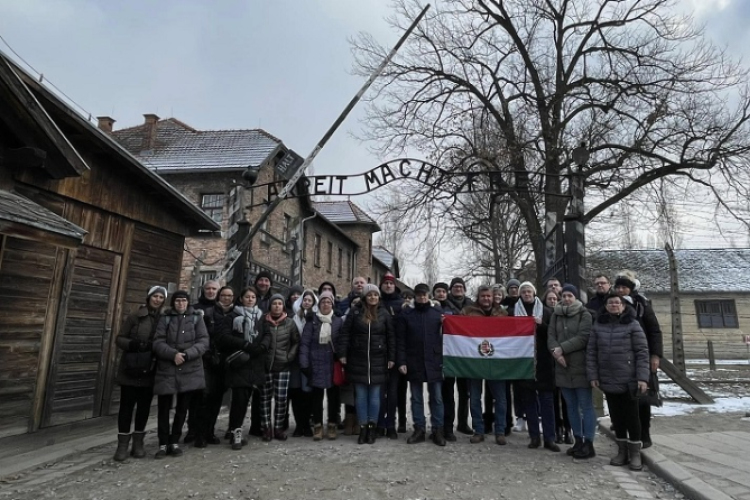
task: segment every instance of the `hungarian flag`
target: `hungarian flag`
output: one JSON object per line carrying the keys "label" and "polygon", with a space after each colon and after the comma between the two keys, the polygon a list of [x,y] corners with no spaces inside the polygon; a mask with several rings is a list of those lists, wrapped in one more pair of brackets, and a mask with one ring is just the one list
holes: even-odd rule
{"label": "hungarian flag", "polygon": [[533,317],[495,317],[445,316],[443,324],[443,348],[444,376],[493,380],[518,380],[535,378],[535,334],[536,324]]}

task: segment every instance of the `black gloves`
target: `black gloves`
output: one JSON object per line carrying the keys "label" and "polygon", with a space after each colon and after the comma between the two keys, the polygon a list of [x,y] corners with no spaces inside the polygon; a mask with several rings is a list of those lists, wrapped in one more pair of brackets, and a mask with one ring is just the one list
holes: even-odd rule
{"label": "black gloves", "polygon": [[129,343],[128,350],[131,352],[139,352],[141,347],[141,342],[137,339],[131,339]]}

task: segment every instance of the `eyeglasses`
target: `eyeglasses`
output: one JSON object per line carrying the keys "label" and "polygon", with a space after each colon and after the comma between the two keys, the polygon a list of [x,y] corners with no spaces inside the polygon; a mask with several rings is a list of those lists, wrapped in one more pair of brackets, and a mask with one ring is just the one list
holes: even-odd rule
{"label": "eyeglasses", "polygon": [[221,294],[220,297],[223,298],[232,298],[234,297],[233,294]]}
{"label": "eyeglasses", "polygon": [[595,285],[598,286],[604,286],[610,283],[602,281],[600,281],[598,282],[595,282]]}

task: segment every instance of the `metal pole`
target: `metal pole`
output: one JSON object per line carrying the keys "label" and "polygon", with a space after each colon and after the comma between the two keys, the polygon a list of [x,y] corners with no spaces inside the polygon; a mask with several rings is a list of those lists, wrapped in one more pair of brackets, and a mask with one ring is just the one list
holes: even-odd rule
{"label": "metal pole", "polygon": [[302,164],[292,176],[277,197],[271,202],[253,225],[247,235],[238,246],[234,256],[228,256],[228,260],[219,276],[224,276],[228,270],[232,268],[245,248],[251,243],[252,239],[266,220],[293,188],[315,158],[350,112],[359,101],[363,95],[390,62],[396,53],[416,27],[431,6],[427,4],[389,53],[368,79],[306,158]]}

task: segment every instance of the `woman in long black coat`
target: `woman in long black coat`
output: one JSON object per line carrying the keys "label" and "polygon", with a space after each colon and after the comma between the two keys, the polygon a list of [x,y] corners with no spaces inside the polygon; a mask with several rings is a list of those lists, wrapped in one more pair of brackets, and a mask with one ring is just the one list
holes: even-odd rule
{"label": "woman in long black coat", "polygon": [[251,286],[242,290],[239,298],[240,304],[234,307],[232,325],[225,326],[218,334],[215,342],[219,350],[226,356],[225,361],[226,370],[225,383],[232,391],[232,395],[229,416],[229,428],[232,434],[231,447],[235,450],[240,450],[246,442],[243,438],[242,425],[246,415],[252,392],[255,388],[262,386],[265,380],[265,352],[260,343],[259,328],[262,312],[257,306],[257,290]]}
{"label": "woman in long black coat", "polygon": [[[118,446],[114,456],[115,461],[124,461],[128,455],[128,445],[131,438],[131,425],[135,409],[135,419],[132,437],[133,445],[130,455],[136,458],[145,458],[144,439],[146,426],[153,396],[154,372],[152,368],[152,345],[158,323],[163,311],[163,306],[167,296],[167,291],[162,285],[149,288],[146,301],[137,311],[126,318],[116,339],[117,346],[123,351],[118,370],[117,381],[121,387],[121,396],[118,417]],[[149,362],[147,367],[136,366],[127,358],[144,359]]]}
{"label": "woman in long black coat", "polygon": [[349,310],[343,327],[338,349],[340,360],[346,367],[347,378],[355,387],[357,415],[360,425],[360,432],[358,443],[375,443],[376,433],[375,425],[379,416],[381,388],[386,381],[387,371],[394,366],[396,350],[394,330],[390,314],[380,306],[380,292],[377,286],[368,283],[363,289],[364,303]]}

